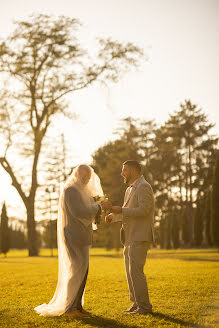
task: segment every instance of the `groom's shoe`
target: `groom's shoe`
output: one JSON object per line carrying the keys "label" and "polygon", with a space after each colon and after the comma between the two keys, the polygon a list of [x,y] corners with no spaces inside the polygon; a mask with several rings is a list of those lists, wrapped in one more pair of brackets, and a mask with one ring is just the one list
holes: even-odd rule
{"label": "groom's shoe", "polygon": [[82,312],[78,310],[75,310],[70,313],[65,314],[66,317],[75,318],[79,318],[86,317],[89,315],[82,313]]}
{"label": "groom's shoe", "polygon": [[138,305],[135,304],[131,305],[129,309],[123,311],[123,313],[132,313],[132,312],[137,310],[137,306]]}
{"label": "groom's shoe", "polygon": [[134,311],[129,313],[131,315],[144,315],[151,314],[152,313],[152,309],[142,309],[138,308]]}

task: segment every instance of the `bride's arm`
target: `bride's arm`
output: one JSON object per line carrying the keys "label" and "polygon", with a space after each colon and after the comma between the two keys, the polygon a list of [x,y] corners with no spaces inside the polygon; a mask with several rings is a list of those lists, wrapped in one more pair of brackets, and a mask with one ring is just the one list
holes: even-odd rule
{"label": "bride's arm", "polygon": [[70,187],[65,190],[65,202],[67,206],[68,209],[73,217],[83,218],[89,220],[98,213],[99,209],[99,205],[97,204],[85,204],[82,199],[80,192],[73,187]]}

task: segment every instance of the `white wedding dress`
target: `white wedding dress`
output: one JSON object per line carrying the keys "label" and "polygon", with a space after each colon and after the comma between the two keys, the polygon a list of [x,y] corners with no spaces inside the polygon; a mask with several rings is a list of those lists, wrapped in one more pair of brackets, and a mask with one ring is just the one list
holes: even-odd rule
{"label": "white wedding dress", "polygon": [[[87,271],[89,262],[89,252],[90,246],[79,246],[74,245],[73,253],[70,254],[67,246],[64,234],[64,229],[68,223],[67,220],[67,216],[65,212],[64,196],[64,192],[62,192],[59,202],[59,207],[57,225],[58,251],[58,283],[53,297],[48,304],[41,304],[33,309],[41,316],[59,316],[65,313],[71,306],[76,296]],[[89,182],[86,187],[82,186],[78,177],[78,166],[68,179],[64,186],[63,190],[70,186],[76,187],[83,199],[85,204],[91,203],[94,196],[103,196],[103,193],[99,178],[90,166],[92,173]],[[77,218],[85,225],[91,223],[91,217],[89,221],[83,218]]]}

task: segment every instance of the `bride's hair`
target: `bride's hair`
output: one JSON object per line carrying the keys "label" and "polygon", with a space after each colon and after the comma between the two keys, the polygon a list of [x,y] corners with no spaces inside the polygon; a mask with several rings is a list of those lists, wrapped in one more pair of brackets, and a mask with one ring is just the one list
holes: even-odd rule
{"label": "bride's hair", "polygon": [[93,169],[89,166],[84,164],[80,164],[82,165],[78,165],[76,168],[75,175],[75,178],[76,176],[79,180],[82,172],[86,172],[91,174]]}
{"label": "bride's hair", "polygon": [[[103,196],[103,192],[99,178],[91,166],[85,164],[81,164],[74,168],[74,169],[70,176],[68,178],[64,185],[65,189],[69,187],[74,186],[81,191],[86,192],[89,196],[93,197],[98,196]],[[82,184],[81,177],[81,173],[87,171],[91,175],[89,180],[86,186]]]}

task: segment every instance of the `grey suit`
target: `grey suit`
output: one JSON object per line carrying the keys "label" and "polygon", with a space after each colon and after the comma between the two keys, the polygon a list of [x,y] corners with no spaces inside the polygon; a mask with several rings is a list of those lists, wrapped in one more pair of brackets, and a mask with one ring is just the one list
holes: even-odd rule
{"label": "grey suit", "polygon": [[[65,207],[65,211],[67,218],[67,224],[65,228],[65,235],[68,246],[69,244],[86,245],[92,245],[92,227],[91,218],[97,214],[100,208],[100,206],[96,204],[85,204],[83,200],[79,191],[74,187],[68,187],[64,192],[64,197],[63,206]],[[85,226],[80,219],[88,220]]]}
{"label": "grey suit", "polygon": [[147,252],[150,246],[150,243],[154,241],[154,197],[152,189],[149,183],[142,176],[134,182],[133,187],[128,187],[126,191],[122,212],[123,219],[122,217],[121,241],[124,245],[124,256],[127,280],[130,294],[130,300],[142,311],[152,310],[152,305],[150,304],[146,278],[144,274],[144,264],[145,266]]}
{"label": "grey suit", "polygon": [[[82,253],[89,252],[89,247],[92,243],[92,227],[91,218],[101,212],[100,206],[96,204],[85,204],[83,200],[79,191],[74,187],[69,187],[64,190],[62,202],[63,209],[66,214],[66,222],[67,224],[64,229],[64,233],[67,247],[69,253],[72,258],[76,257],[75,248],[80,248]],[[79,287],[78,292],[76,296],[71,305],[65,313],[69,313],[75,310],[80,310],[82,307],[82,297],[83,295],[88,273],[88,266],[82,282]],[[80,260],[86,259],[86,255]],[[85,222],[85,224],[82,223]]]}

